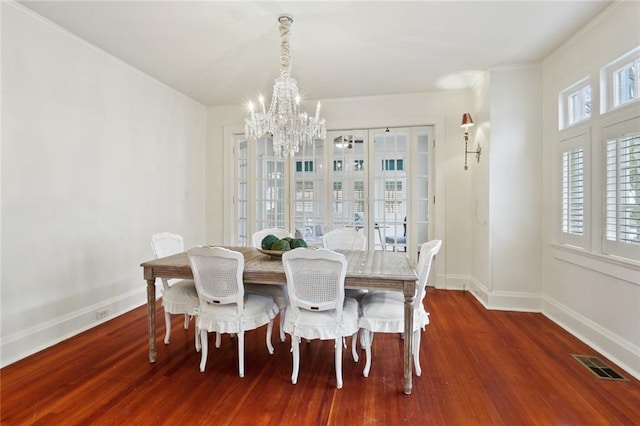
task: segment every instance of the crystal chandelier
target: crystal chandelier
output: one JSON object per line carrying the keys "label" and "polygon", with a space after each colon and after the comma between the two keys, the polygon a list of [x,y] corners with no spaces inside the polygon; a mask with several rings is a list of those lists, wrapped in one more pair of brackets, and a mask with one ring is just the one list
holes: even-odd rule
{"label": "crystal chandelier", "polygon": [[319,101],[316,110],[315,117],[310,117],[300,110],[300,97],[296,80],[291,78],[291,63],[289,43],[290,26],[293,21],[292,15],[281,15],[278,19],[280,23],[279,27],[281,40],[280,75],[275,82],[270,107],[266,112],[264,98],[261,94],[259,98],[259,110],[255,109],[253,102],[248,103],[252,117],[245,119],[245,133],[249,140],[254,141],[263,136],[270,134],[273,140],[273,147],[276,157],[280,158],[295,154],[303,143],[310,144],[315,140],[324,140],[326,135],[325,120],[319,118],[320,106]]}

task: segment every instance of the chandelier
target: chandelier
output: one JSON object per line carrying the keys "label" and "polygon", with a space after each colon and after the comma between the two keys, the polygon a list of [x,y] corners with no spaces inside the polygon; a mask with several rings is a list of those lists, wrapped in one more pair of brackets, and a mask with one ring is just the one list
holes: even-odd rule
{"label": "chandelier", "polygon": [[320,108],[320,101],[317,105],[315,117],[311,117],[300,110],[300,97],[296,80],[291,78],[291,63],[289,43],[290,26],[293,21],[292,15],[281,15],[278,19],[280,23],[279,27],[281,40],[280,65],[280,77],[275,80],[270,107],[266,110],[263,96],[259,95],[259,107],[256,111],[253,101],[249,103],[250,117],[245,120],[245,133],[250,141],[255,141],[259,138],[268,135],[272,135],[274,155],[278,158],[292,156],[297,152],[302,144],[311,144],[315,140],[324,140],[326,135],[325,120],[319,118]]}

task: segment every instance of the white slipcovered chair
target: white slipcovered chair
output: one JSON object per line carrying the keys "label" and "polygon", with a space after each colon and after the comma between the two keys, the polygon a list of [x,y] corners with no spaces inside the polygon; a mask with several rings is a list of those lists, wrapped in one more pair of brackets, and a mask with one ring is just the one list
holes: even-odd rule
{"label": "white slipcovered chair", "polygon": [[[361,302],[361,315],[359,321],[360,330],[363,335],[363,340],[365,345],[366,361],[363,375],[368,378],[371,364],[371,346],[374,332],[397,333],[404,333],[404,297],[402,293],[390,291],[374,291],[364,296]],[[412,327],[413,337],[412,353],[417,377],[421,375],[421,369],[419,361],[419,356],[421,332],[429,322],[429,314],[425,309],[423,302],[426,295],[426,285],[433,259],[440,249],[442,240],[433,240],[422,244],[420,251],[420,257],[417,269],[418,278],[413,311],[413,323]]]}
{"label": "white slipcovered chair", "polygon": [[[366,249],[367,239],[365,235],[352,228],[337,228],[326,233],[323,238],[323,247],[334,251],[339,250],[354,250],[363,251]],[[346,297],[350,297],[360,301],[367,292],[367,290],[361,289],[346,289],[345,291]],[[352,339],[352,351],[356,352],[356,339]]]}
{"label": "white slipcovered chair", "polygon": [[365,235],[358,232],[352,228],[340,228],[329,231],[323,236],[323,247],[332,250],[355,250],[364,251],[366,248],[367,239]]}
{"label": "white slipcovered chair", "polygon": [[[299,371],[300,351],[299,345],[301,337],[306,339],[335,340],[335,370],[338,389],[342,388],[342,337],[351,336],[355,339],[358,328],[358,302],[354,299],[345,297],[344,284],[347,268],[347,262],[344,255],[325,249],[311,249],[297,248],[284,254],[282,259],[287,280],[288,293],[290,305],[285,314],[285,331],[291,335],[293,359],[292,383],[296,385]],[[353,352],[354,360],[357,361],[357,354]]]}
{"label": "white slipcovered chair", "polygon": [[194,277],[199,300],[199,306],[197,312],[197,329],[200,334],[200,340],[202,347],[200,371],[204,371],[206,365],[208,353],[208,332],[216,331],[216,347],[220,347],[220,333],[231,333],[236,334],[238,342],[238,362],[239,376],[244,378],[244,332],[267,324],[266,343],[269,353],[273,354],[274,350],[271,341],[273,318],[278,314],[278,308],[270,296],[245,292],[243,284],[244,257],[241,253],[220,247],[195,247],[188,252],[190,262]]}
{"label": "white slipcovered chair", "polygon": [[[245,290],[255,293],[270,295],[274,300],[278,307],[280,315],[280,337],[281,341],[285,342],[285,334],[283,329],[284,319],[284,314],[287,306],[286,293],[286,287],[284,284],[280,286],[272,285],[264,285],[247,283],[245,286]],[[267,228],[254,233],[252,237],[252,243],[253,247],[261,248],[261,241],[269,234],[273,235],[279,239],[292,236],[289,232],[283,229],[275,228]]]}
{"label": "white slipcovered chair", "polygon": [[[165,334],[164,343],[168,344],[170,340],[171,328],[171,314],[184,314],[184,328],[188,330],[189,320],[189,316],[194,316],[199,303],[194,281],[192,280],[179,280],[162,278],[163,289],[162,290],[162,303],[164,311],[166,332]],[[160,258],[183,252],[184,248],[183,238],[179,235],[167,232],[157,233],[152,235],[151,242],[153,252],[155,259]],[[196,332],[196,349],[198,346],[198,337]]]}

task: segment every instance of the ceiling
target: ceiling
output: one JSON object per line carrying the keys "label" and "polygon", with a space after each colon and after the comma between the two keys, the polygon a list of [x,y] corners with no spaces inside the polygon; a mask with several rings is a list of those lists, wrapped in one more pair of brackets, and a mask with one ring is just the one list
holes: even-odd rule
{"label": "ceiling", "polygon": [[240,105],[262,93],[270,99],[273,82],[279,74],[280,44],[277,16],[284,13],[294,15],[291,30],[292,77],[296,79],[304,98],[309,100],[459,89],[473,85],[488,68],[541,61],[609,5],[611,1],[586,0],[520,1],[415,1],[411,2],[333,1],[316,2],[238,1],[99,1],[92,0],[56,1],[18,0],[22,4],[71,32],[205,105]]}

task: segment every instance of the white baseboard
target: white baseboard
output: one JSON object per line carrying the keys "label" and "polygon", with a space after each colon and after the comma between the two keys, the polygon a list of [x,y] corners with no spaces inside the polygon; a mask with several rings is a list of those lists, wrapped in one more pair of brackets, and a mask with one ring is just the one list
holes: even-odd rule
{"label": "white baseboard", "polygon": [[596,323],[576,312],[564,305],[552,299],[543,296],[542,313],[557,324],[582,341],[615,363],[637,379],[640,380],[640,347],[605,329]]}
{"label": "white baseboard", "polygon": [[[440,288],[450,290],[463,290],[467,289],[469,280],[469,275],[453,275],[449,274],[449,275],[444,276],[444,280],[443,278],[437,279],[436,288]],[[441,287],[438,287],[439,283],[441,286],[443,282],[445,284]]]}
{"label": "white baseboard", "polygon": [[4,337],[0,343],[0,368],[4,367],[37,352],[47,348],[131,310],[140,306],[146,302],[146,287],[140,286],[140,288],[95,304],[46,322]]}
{"label": "white baseboard", "polygon": [[481,283],[474,279],[470,279],[468,289],[486,309],[531,312],[540,312],[554,322],[574,336],[618,365],[628,373],[640,380],[640,347],[605,329],[593,321],[552,299],[539,294],[508,292],[491,292]]}
{"label": "white baseboard", "polygon": [[496,310],[524,312],[541,312],[541,295],[534,293],[518,292],[490,291],[476,279],[472,278],[469,283],[468,289],[487,309]]}

